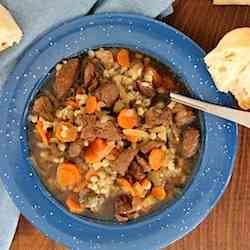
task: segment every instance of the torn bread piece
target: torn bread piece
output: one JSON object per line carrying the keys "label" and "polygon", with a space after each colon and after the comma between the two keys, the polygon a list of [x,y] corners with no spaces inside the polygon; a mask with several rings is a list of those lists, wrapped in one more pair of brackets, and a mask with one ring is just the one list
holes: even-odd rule
{"label": "torn bread piece", "polygon": [[218,90],[228,93],[229,92],[233,94],[237,100],[241,108],[246,110],[250,109],[250,57],[247,55],[250,55],[250,28],[240,28],[230,32],[223,37],[216,48],[207,55],[204,60],[213,79]]}
{"label": "torn bread piece", "polygon": [[17,44],[20,42],[23,35],[23,34],[21,30],[10,13],[5,7],[0,4],[0,52],[8,48],[14,46],[12,45]]}
{"label": "torn bread piece", "polygon": [[213,4],[218,5],[250,5],[250,0],[213,0]]}

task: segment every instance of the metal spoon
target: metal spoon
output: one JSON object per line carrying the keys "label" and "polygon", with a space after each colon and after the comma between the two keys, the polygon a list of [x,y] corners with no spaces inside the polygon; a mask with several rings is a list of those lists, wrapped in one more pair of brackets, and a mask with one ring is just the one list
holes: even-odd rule
{"label": "metal spoon", "polygon": [[202,101],[197,100],[178,94],[174,93],[170,93],[170,96],[171,100],[185,105],[217,116],[234,122],[244,126],[250,128],[250,112],[237,110],[232,108],[225,107],[218,105],[212,104]]}

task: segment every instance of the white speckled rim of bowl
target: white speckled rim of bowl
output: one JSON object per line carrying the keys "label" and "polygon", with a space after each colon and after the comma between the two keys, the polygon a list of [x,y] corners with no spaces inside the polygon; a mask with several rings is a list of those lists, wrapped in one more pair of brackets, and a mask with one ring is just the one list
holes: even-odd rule
{"label": "white speckled rim of bowl", "polygon": [[172,68],[187,84],[195,96],[203,100],[226,105],[232,105],[232,99],[228,96],[217,92],[203,62],[204,52],[188,38],[174,29],[157,21],[142,16],[123,14],[103,14],[94,16],[76,18],[52,30],[35,43],[25,54],[18,64],[15,70],[10,76],[3,90],[0,101],[0,110],[3,122],[0,126],[0,156],[1,162],[0,175],[12,199],[24,215],[37,227],[52,238],[74,249],[90,249],[94,248],[109,249],[156,249],[167,245],[183,236],[190,231],[204,219],[223,193],[232,173],[237,146],[237,129],[235,124],[209,115],[204,113],[204,127],[206,134],[204,141],[204,148],[197,173],[183,196],[169,208],[163,209],[158,213],[146,217],[140,222],[123,225],[105,225],[82,219],[67,212],[55,203],[47,192],[41,192],[42,186],[30,163],[27,159],[26,122],[27,108],[37,90],[38,86],[54,65],[63,58],[78,54],[85,49],[107,46],[121,46],[137,49],[158,59]]}

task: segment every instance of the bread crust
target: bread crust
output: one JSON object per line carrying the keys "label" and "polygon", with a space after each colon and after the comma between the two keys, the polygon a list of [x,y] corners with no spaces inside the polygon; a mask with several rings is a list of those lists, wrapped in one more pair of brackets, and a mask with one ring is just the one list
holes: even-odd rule
{"label": "bread crust", "polygon": [[218,44],[217,48],[223,49],[232,48],[250,47],[250,28],[248,27],[244,27],[242,28],[238,28],[233,30],[229,32],[222,38]]}
{"label": "bread crust", "polygon": [[23,34],[21,30],[10,13],[4,6],[0,4],[0,52],[12,46],[16,43],[17,44],[19,43],[21,39]]}
{"label": "bread crust", "polygon": [[216,48],[209,53],[205,58],[205,62],[218,90],[226,93],[230,92],[234,95],[237,100],[240,107],[246,110],[250,109],[250,42],[250,27],[245,27],[243,28],[239,28],[229,32],[221,39]]}
{"label": "bread crust", "polygon": [[218,5],[250,5],[250,0],[213,0],[213,4]]}

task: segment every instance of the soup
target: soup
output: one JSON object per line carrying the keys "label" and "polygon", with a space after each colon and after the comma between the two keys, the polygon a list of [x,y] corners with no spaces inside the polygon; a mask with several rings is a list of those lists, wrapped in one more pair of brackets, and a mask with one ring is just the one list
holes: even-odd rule
{"label": "soup", "polygon": [[31,105],[28,118],[29,122],[29,139],[31,159],[44,184],[53,195],[64,204],[67,209],[73,213],[103,220],[116,220],[120,222],[126,222],[153,211],[161,205],[166,204],[177,196],[185,186],[191,174],[196,161],[200,146],[200,130],[198,114],[191,109],[183,105],[172,102],[166,94],[170,91],[188,94],[184,86],[171,72],[168,68],[156,60],[138,52],[123,48],[101,48],[70,59],[64,60],[56,65]]}

